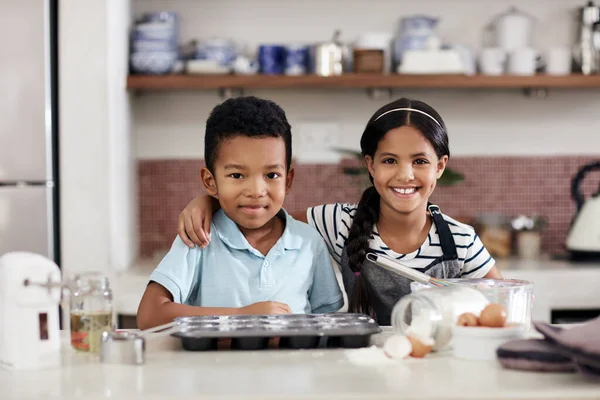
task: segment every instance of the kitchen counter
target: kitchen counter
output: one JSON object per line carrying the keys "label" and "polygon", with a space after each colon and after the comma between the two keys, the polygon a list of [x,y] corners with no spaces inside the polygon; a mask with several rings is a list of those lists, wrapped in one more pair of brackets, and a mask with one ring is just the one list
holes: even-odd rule
{"label": "kitchen counter", "polygon": [[[3,400],[22,399],[71,399],[78,398],[145,399],[190,399],[194,398],[261,399],[270,398],[285,399],[389,399],[393,398],[446,399],[588,399],[600,397],[600,384],[579,374],[537,373],[505,370],[495,361],[465,361],[452,358],[449,352],[433,353],[422,359],[391,360],[384,357],[378,347],[348,350],[333,349],[289,351],[285,350],[189,352],[180,350],[178,339],[169,337],[147,342],[146,364],[139,366],[101,364],[96,356],[73,351],[69,345],[67,332],[63,332],[63,368],[38,371],[14,371],[0,370],[0,396]],[[387,329],[382,334],[373,336],[373,344],[380,346],[389,333]]]}
{"label": "kitchen counter", "polygon": [[[532,314],[532,318],[537,321],[551,322],[551,310],[580,309],[600,309],[600,293],[597,289],[600,278],[600,262],[592,263],[575,263],[563,260],[546,259],[534,260],[502,259],[497,261],[497,265],[505,278],[529,280],[533,282],[535,298]],[[115,307],[118,314],[125,315],[135,315],[142,295],[148,282],[149,275],[158,264],[160,259],[144,259],[137,262],[125,272],[117,275],[113,278],[113,286],[115,294]]]}

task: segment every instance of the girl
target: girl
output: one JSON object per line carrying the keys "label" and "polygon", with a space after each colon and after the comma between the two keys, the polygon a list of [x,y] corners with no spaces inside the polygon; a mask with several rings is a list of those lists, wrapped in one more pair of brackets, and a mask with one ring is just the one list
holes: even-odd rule
{"label": "girl", "polygon": [[[342,275],[349,301],[349,311],[372,314],[380,325],[389,325],[392,308],[401,297],[411,292],[410,281],[366,260],[367,252],[383,254],[431,276],[439,278],[484,278],[503,279],[495,263],[472,228],[441,213],[439,208],[428,201],[445,169],[449,156],[448,138],[444,122],[438,113],[424,102],[402,98],[379,109],[370,119],[362,135],[360,144],[373,186],[365,190],[358,204],[330,204],[313,207],[294,217],[313,226],[323,237],[331,254],[341,267]],[[193,247],[192,241],[202,246],[208,242],[208,228],[214,204],[206,197],[193,199],[179,217],[179,234],[184,242]]]}

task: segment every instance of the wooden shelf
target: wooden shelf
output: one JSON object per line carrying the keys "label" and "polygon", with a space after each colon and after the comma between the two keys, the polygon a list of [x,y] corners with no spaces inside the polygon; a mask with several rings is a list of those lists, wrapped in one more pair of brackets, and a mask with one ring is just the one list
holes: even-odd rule
{"label": "wooden shelf", "polygon": [[199,90],[222,89],[281,89],[290,88],[359,89],[380,88],[384,89],[401,88],[473,89],[478,88],[502,89],[507,88],[531,89],[572,88],[600,88],[600,75],[593,75],[587,76],[579,74],[564,76],[549,76],[545,75],[527,76],[493,76],[477,75],[473,76],[455,75],[409,75],[351,74],[329,77],[322,77],[314,75],[294,76],[236,75],[191,75],[181,74],[160,76],[144,75],[130,75],[127,80],[127,88],[133,90]]}

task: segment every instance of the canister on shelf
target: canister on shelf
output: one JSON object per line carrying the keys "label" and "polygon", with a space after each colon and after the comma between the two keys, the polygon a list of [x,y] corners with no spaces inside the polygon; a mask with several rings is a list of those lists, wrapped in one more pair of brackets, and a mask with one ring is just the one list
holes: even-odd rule
{"label": "canister on shelf", "polygon": [[384,73],[385,65],[385,58],[383,50],[373,49],[354,49],[354,72],[359,73]]}
{"label": "canister on shelf", "polygon": [[495,213],[485,213],[477,217],[477,230],[480,238],[487,250],[492,256],[501,258],[510,256],[512,248],[512,240],[510,220],[509,218],[501,214]]}
{"label": "canister on shelf", "polygon": [[537,216],[529,216],[521,215],[512,220],[511,224],[516,234],[516,251],[518,256],[523,259],[535,259],[540,257],[541,253],[542,231],[547,223],[543,217]]}

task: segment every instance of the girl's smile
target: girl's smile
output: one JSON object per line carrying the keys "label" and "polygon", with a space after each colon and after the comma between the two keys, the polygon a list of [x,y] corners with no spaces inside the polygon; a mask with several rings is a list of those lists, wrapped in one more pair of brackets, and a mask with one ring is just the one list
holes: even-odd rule
{"label": "girl's smile", "polygon": [[414,186],[403,186],[401,187],[393,187],[391,188],[395,195],[400,198],[409,198],[416,194],[417,190],[418,192],[418,187]]}

